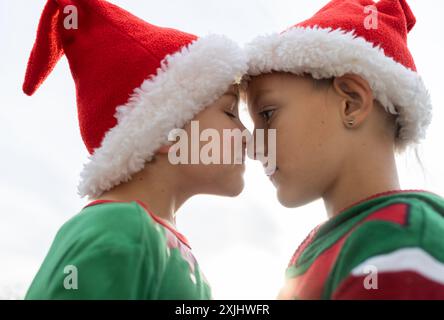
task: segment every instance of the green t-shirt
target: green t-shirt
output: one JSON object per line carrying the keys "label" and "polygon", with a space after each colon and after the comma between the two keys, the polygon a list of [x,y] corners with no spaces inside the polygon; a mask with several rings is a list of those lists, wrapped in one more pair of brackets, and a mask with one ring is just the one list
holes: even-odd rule
{"label": "green t-shirt", "polygon": [[166,222],[151,213],[141,201],[121,202],[106,200],[97,200],[84,207],[80,212],[61,227],[44,261],[27,292],[25,299],[201,299],[211,299],[211,290],[197,263],[185,238]]}

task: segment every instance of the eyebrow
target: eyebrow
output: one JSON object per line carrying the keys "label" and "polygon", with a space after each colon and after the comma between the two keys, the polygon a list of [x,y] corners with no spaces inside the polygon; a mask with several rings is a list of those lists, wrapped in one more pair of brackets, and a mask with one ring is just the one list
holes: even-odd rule
{"label": "eyebrow", "polygon": [[240,98],[239,94],[237,94],[231,91],[227,92],[223,95],[227,96],[231,96],[235,98],[236,99],[236,103],[239,103]]}
{"label": "eyebrow", "polygon": [[252,109],[256,109],[257,107],[258,100],[263,96],[272,92],[272,90],[268,89],[261,89],[255,94],[252,105]]}

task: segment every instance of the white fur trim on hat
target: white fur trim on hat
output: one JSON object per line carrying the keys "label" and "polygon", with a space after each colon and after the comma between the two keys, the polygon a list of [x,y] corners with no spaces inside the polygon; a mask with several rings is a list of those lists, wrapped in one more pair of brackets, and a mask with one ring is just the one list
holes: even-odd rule
{"label": "white fur trim on hat", "polygon": [[420,76],[415,72],[385,55],[383,49],[379,46],[375,46],[361,37],[357,37],[353,31],[349,32],[338,29],[323,28],[317,27],[294,27],[280,34],[274,34],[258,37],[246,46],[246,52],[249,63],[249,75],[253,76],[274,71],[289,72],[298,75],[309,73],[316,79],[335,77],[350,73],[359,75],[368,81],[376,99],[380,102],[387,112],[398,115],[397,119],[400,129],[396,143],[398,150],[403,150],[409,143],[417,143],[425,137],[426,130],[431,121],[431,111],[432,107],[429,94]]}
{"label": "white fur trim on hat", "polygon": [[98,197],[104,192],[123,182],[129,181],[133,174],[143,169],[146,162],[151,160],[156,151],[163,145],[167,143],[170,131],[176,128],[181,128],[198,113],[221,96],[236,80],[240,79],[247,70],[247,63],[244,53],[234,42],[223,36],[215,35],[208,35],[197,40],[173,54],[166,57],[154,77],[145,80],[140,87],[135,89],[133,94],[127,103],[116,108],[117,124],[107,132],[100,145],[89,158],[89,162],[84,165],[78,190],[80,196]]}

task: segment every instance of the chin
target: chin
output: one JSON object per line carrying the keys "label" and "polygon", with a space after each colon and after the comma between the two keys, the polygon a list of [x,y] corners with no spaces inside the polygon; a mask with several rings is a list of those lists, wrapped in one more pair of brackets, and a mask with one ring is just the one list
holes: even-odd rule
{"label": "chin", "polygon": [[226,195],[227,196],[231,197],[235,197],[241,194],[244,188],[244,183],[243,179],[240,179],[240,181],[235,182],[230,186],[228,191]]}
{"label": "chin", "polygon": [[296,208],[300,206],[298,203],[299,202],[293,201],[278,195],[278,200],[281,205],[287,208]]}
{"label": "chin", "polygon": [[302,196],[297,190],[283,190],[280,187],[277,191],[277,195],[279,203],[282,205],[287,208],[296,208],[304,205],[312,201],[312,200],[307,198],[307,197]]}
{"label": "chin", "polygon": [[224,184],[221,189],[218,195],[230,197],[235,197],[239,195],[240,195],[244,188],[244,181],[242,175],[240,175],[234,179],[227,179],[223,182]]}

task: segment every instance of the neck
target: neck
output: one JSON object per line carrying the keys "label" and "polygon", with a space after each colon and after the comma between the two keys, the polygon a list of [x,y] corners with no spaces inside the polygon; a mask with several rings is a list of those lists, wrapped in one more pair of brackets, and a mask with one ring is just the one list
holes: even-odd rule
{"label": "neck", "polygon": [[366,150],[368,152],[357,152],[349,157],[347,157],[342,170],[336,179],[323,195],[324,204],[329,218],[336,216],[343,209],[359,201],[378,193],[387,191],[400,189],[400,187],[393,150],[388,147],[384,152],[373,152]]}
{"label": "neck", "polygon": [[139,200],[146,204],[151,212],[157,216],[167,221],[175,226],[175,215],[177,211],[186,200],[192,196],[183,191],[178,185],[176,176],[171,168],[167,168],[165,164],[157,162],[152,163],[150,162],[143,170],[133,175],[130,181],[123,183],[104,193],[95,200],[101,200],[132,201]]}

